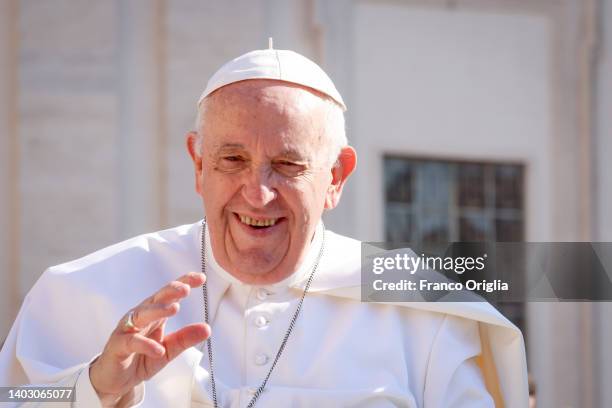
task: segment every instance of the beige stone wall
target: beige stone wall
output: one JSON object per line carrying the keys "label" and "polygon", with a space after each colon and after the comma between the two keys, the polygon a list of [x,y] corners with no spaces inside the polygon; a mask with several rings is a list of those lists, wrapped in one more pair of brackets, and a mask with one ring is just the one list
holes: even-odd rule
{"label": "beige stone wall", "polygon": [[85,254],[116,239],[115,224],[107,221],[115,217],[116,209],[114,151],[116,119],[114,55],[116,45],[114,15],[114,3],[57,1],[45,2],[23,1],[3,1],[1,15],[3,19],[0,56],[2,77],[1,97],[3,170],[1,187],[2,205],[2,300],[9,299],[12,304],[1,308],[2,338],[6,334],[23,296],[46,267]]}
{"label": "beige stone wall", "polygon": [[117,11],[113,2],[79,2],[54,0],[47,2],[28,1],[20,2],[19,12],[18,129],[19,140],[20,246],[20,294],[24,294],[46,267],[82,255],[114,240],[117,236],[115,220],[117,212],[115,147],[117,125],[116,66],[117,40],[115,15]]}

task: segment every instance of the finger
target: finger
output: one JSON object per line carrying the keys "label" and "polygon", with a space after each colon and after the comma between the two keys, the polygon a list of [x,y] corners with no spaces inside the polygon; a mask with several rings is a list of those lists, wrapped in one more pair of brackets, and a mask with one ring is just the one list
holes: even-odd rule
{"label": "finger", "polygon": [[204,274],[195,272],[191,272],[180,277],[174,281],[171,282],[158,291],[151,299],[149,303],[167,303],[176,301],[186,297],[189,293],[191,288],[194,288],[203,285],[206,279]]}
{"label": "finger", "polygon": [[202,273],[198,272],[191,272],[184,275],[177,279],[177,280],[186,284],[193,288],[200,286],[204,284],[206,280],[206,276]]}
{"label": "finger", "polygon": [[124,358],[134,353],[141,354],[154,358],[159,358],[165,355],[166,350],[163,345],[139,333],[134,333],[118,337],[117,348],[115,352],[120,358]]}
{"label": "finger", "polygon": [[159,326],[152,330],[153,331],[146,336],[148,337],[159,343],[161,343],[163,339],[163,335],[164,331],[167,320],[165,318],[160,321]]}
{"label": "finger", "polygon": [[190,286],[182,282],[178,281],[172,281],[159,290],[150,300],[149,304],[154,304],[159,303],[166,304],[178,301],[182,299],[187,296],[190,292]]}
{"label": "finger", "polygon": [[163,344],[166,349],[166,357],[169,361],[173,359],[185,350],[207,339],[210,335],[211,331],[210,326],[205,323],[196,323],[184,327],[181,329],[168,335],[164,339]]}
{"label": "finger", "polygon": [[165,304],[154,304],[141,306],[133,310],[132,321],[137,328],[144,328],[150,324],[160,319],[173,316],[180,310],[180,305],[177,301],[173,303]]}

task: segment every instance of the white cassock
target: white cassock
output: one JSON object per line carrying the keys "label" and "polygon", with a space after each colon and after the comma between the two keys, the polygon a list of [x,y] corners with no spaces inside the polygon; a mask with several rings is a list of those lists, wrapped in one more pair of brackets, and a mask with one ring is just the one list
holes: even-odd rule
{"label": "white cassock", "polygon": [[[510,408],[528,407],[527,375],[523,340],[520,331],[486,302],[377,304],[360,302],[360,242],[326,230],[325,251],[289,341],[256,407],[424,407],[428,408],[504,406]],[[47,270],[28,294],[0,355],[0,386],[31,384],[57,384],[76,387],[77,407],[100,406],[89,379],[88,363],[99,354],[113,329],[125,313],[161,287],[189,271],[200,271],[201,222],[140,236],[106,248],[85,257]],[[207,267],[210,316],[213,336],[214,368],[218,399],[222,407],[245,407],[266,375],[288,327],[319,250],[323,233],[320,224],[306,258],[299,270],[282,282],[265,286],[246,285],[232,277],[217,264],[207,244]],[[135,402],[144,407],[211,407],[208,356],[204,344],[188,349],[137,390]],[[167,322],[168,333],[188,324],[203,321],[204,306],[201,290],[195,290],[182,302],[179,314]]]}

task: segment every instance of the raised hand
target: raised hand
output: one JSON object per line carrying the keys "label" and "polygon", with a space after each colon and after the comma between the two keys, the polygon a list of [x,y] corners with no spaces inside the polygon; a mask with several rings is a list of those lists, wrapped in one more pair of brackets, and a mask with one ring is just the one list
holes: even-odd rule
{"label": "raised hand", "polygon": [[136,386],[152,377],[183,351],[207,339],[210,334],[210,327],[204,323],[191,324],[165,336],[164,331],[166,320],[177,313],[180,307],[179,301],[187,296],[192,288],[200,287],[205,281],[205,276],[200,273],[188,273],[165,286],[134,308],[123,317],[109,338],[102,353],[90,366],[90,376],[91,382],[104,406],[113,406],[123,399],[131,397]]}

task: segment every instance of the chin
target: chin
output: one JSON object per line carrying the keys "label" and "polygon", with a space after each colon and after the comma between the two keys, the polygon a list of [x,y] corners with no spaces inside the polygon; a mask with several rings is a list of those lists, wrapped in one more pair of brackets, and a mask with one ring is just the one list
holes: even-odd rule
{"label": "chin", "polygon": [[[287,276],[279,277],[278,269],[283,260],[279,260],[263,251],[255,249],[241,253],[239,262],[234,263],[235,265],[239,265],[236,272],[240,275],[241,280],[248,279],[254,281],[259,281],[277,278],[277,282],[283,279]],[[291,274],[290,272],[285,275]]]}

